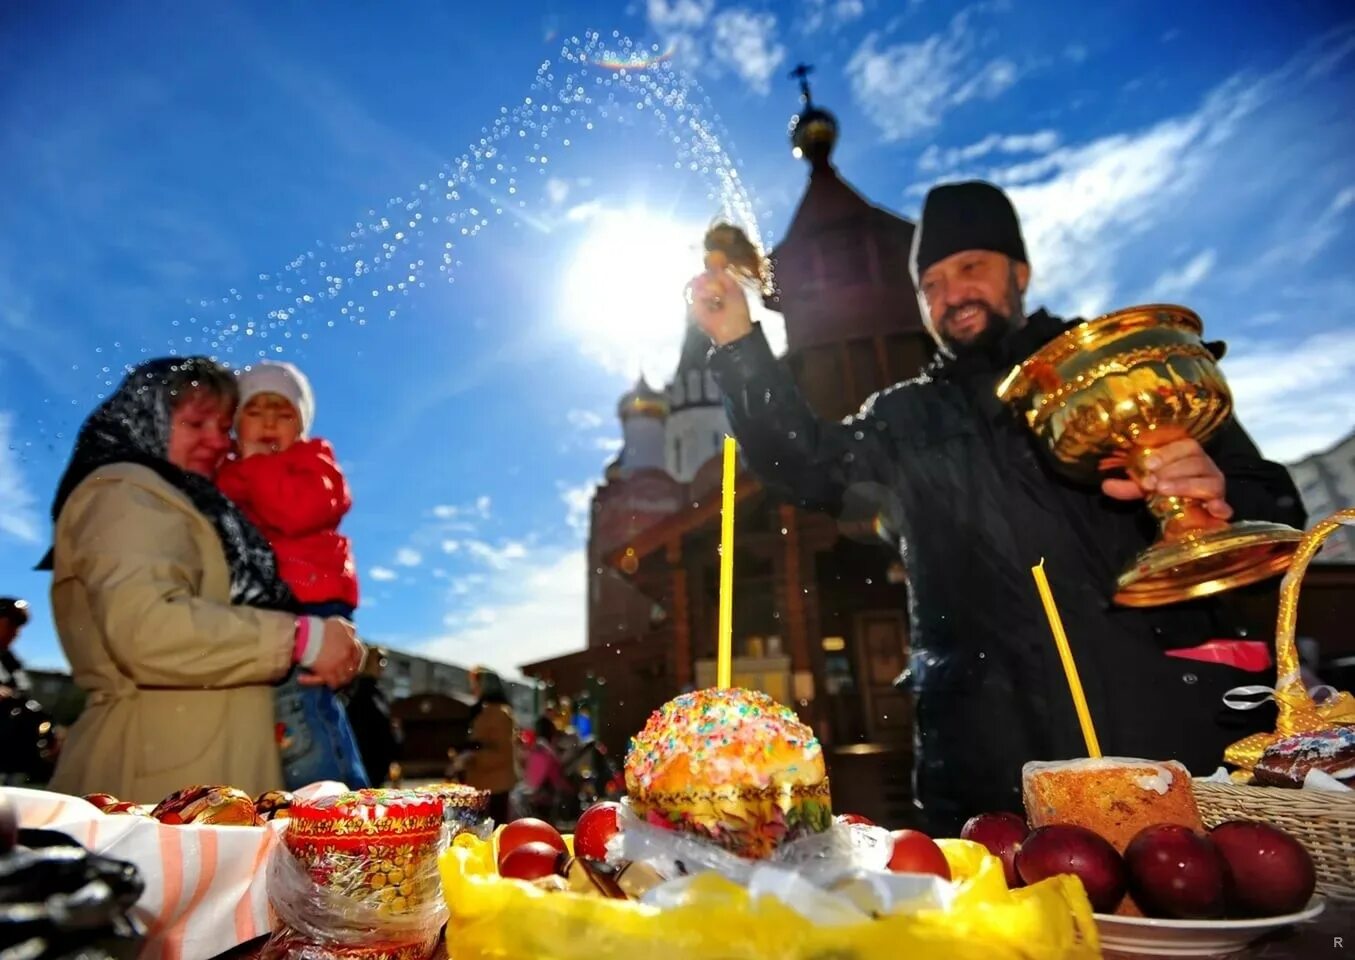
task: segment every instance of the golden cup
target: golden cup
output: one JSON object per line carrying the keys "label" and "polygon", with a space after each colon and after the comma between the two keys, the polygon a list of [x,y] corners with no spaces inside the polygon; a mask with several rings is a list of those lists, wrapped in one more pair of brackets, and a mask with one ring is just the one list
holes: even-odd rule
{"label": "golden cup", "polygon": [[[1188,436],[1204,444],[1229,418],[1233,401],[1214,354],[1203,342],[1200,316],[1184,307],[1160,304],[1132,307],[1102,316],[1065,331],[1012,371],[997,388],[998,398],[1018,409],[1051,455],[1055,467],[1070,478],[1097,484],[1105,470],[1123,469],[1136,479],[1147,475],[1145,463],[1155,449]],[[1230,523],[1211,516],[1198,499],[1150,493],[1146,505],[1161,524],[1161,534],[1118,579],[1115,601],[1124,606],[1149,607],[1210,595],[1265,579],[1287,569],[1303,532],[1281,524],[1252,521]]]}

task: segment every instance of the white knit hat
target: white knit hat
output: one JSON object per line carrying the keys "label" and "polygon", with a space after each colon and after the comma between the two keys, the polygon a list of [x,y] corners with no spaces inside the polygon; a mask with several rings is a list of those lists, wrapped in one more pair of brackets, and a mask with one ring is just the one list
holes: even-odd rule
{"label": "white knit hat", "polygon": [[262,361],[237,373],[237,379],[240,396],[238,411],[243,412],[245,405],[255,396],[265,393],[274,393],[286,398],[296,409],[301,421],[301,437],[307,437],[314,419],[315,403],[311,386],[305,375],[293,364],[284,362]]}

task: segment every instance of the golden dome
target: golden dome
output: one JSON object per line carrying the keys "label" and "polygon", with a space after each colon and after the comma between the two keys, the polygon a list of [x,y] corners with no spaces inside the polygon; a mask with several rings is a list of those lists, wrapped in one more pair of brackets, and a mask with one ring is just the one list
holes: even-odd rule
{"label": "golden dome", "polygon": [[641,416],[665,419],[668,415],[670,410],[668,401],[664,394],[651,388],[642,375],[631,390],[622,396],[618,405],[618,415],[623,421],[632,417]]}

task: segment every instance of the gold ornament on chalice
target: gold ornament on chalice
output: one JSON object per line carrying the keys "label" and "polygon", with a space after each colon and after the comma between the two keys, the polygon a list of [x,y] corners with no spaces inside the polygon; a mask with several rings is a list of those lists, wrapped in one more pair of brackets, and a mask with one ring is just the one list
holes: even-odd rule
{"label": "gold ornament on chalice", "polygon": [[[1070,328],[1010,372],[997,389],[998,397],[1021,412],[1060,472],[1077,480],[1098,484],[1104,471],[1122,469],[1137,480],[1147,475],[1146,462],[1155,450],[1186,437],[1204,444],[1227,420],[1233,407],[1230,392],[1213,353],[1203,342],[1200,316],[1178,305],[1145,305],[1118,311]],[[1150,493],[1146,505],[1161,524],[1160,536],[1119,577],[1114,601],[1124,606],[1149,607],[1205,596],[1253,583],[1286,570],[1302,537],[1301,531],[1281,524],[1252,521],[1229,523],[1212,516],[1198,499]]]}

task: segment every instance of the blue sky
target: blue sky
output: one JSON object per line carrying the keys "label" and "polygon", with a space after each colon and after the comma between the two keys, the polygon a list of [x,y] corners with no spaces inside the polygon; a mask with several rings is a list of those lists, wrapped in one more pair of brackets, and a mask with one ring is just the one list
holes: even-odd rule
{"label": "blue sky", "polygon": [[1029,303],[1072,316],[1159,298],[1191,304],[1233,349],[1225,364],[1244,420],[1270,456],[1290,460],[1331,444],[1355,425],[1355,123],[1355,22],[1343,4],[1207,4],[797,0],[780,4],[711,0],[454,4],[66,4],[26,0],[0,11],[0,592],[28,595],[37,611],[19,649],[34,666],[62,664],[45,606],[47,579],[30,570],[48,542],[47,504],[79,423],[127,363],[170,352],[208,351],[239,364],[262,354],[295,360],[311,375],[319,399],[316,431],[336,445],[355,491],[349,522],[364,580],[363,634],[391,645],[504,668],[583,645],[584,526],[588,493],[620,437],[613,404],[640,368],[660,380],[674,362],[682,334],[681,280],[699,265],[694,245],[711,217],[730,214],[774,244],[794,209],[806,172],[787,152],[785,125],[798,103],[786,71],[802,58],[816,64],[815,97],[839,115],[844,133],[836,158],[845,176],[879,203],[912,216],[932,182],[981,175],[1008,185],[1023,217],[1035,275]]}

